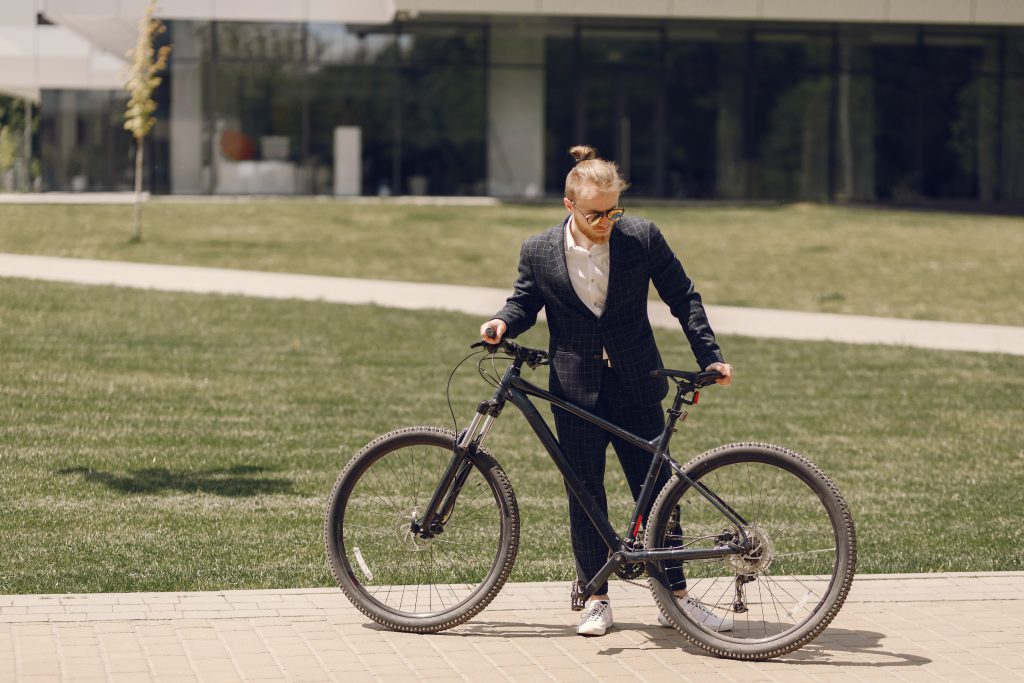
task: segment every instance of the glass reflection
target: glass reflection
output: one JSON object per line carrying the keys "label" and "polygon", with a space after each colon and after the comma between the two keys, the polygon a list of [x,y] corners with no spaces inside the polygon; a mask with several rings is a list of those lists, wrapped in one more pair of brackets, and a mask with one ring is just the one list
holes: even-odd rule
{"label": "glass reflection", "polygon": [[[543,112],[545,191],[560,196],[569,160],[564,150],[583,140],[620,163],[638,197],[922,202],[944,199],[992,201],[1024,198],[1024,32],[1011,28],[841,26],[637,21],[598,22],[563,19],[532,22],[525,30],[545,34],[543,63],[491,65],[487,25],[469,21],[409,21],[383,26],[254,22],[170,22],[171,65],[158,96],[161,108],[146,160],[155,191],[286,193],[331,193],[338,174],[356,172],[355,191],[364,194],[479,194],[486,191],[490,69],[544,68]],[[121,92],[43,91],[38,145],[45,189],[130,189],[134,144],[122,128],[124,96]],[[336,159],[336,132],[354,130],[359,140]]]}

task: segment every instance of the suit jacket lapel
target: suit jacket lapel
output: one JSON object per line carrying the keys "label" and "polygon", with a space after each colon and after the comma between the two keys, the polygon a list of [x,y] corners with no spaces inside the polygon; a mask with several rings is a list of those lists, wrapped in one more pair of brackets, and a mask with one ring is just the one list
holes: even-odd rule
{"label": "suit jacket lapel", "polygon": [[615,302],[618,282],[621,278],[622,268],[616,267],[617,263],[621,265],[621,254],[623,246],[622,237],[617,230],[613,228],[610,238],[609,247],[609,278],[607,294],[603,315],[607,315],[609,310]]}
{"label": "suit jacket lapel", "polygon": [[596,318],[594,314],[579,297],[574,288],[569,276],[566,256],[565,233],[568,216],[563,222],[559,230],[555,231],[553,238],[548,245],[553,251],[551,262],[555,264],[552,275],[557,294],[561,301],[569,302],[584,314]]}

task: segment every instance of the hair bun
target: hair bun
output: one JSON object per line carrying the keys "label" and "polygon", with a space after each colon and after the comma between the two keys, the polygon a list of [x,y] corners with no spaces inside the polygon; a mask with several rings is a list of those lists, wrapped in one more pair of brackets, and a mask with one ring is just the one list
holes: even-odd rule
{"label": "hair bun", "polygon": [[598,157],[596,149],[588,145],[577,145],[570,148],[569,153],[575,159],[576,163],[589,160],[597,159]]}
{"label": "hair bun", "polygon": [[595,148],[588,145],[575,145],[568,150],[576,162],[566,175],[565,198],[575,201],[578,192],[585,188],[595,188],[600,191],[610,191],[621,192],[628,188],[628,184],[622,177],[616,163],[599,158]]}

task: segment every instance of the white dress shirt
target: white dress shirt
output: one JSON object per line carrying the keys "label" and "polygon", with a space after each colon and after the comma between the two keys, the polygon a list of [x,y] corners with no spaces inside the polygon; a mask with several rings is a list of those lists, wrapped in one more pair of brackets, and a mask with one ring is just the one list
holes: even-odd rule
{"label": "white dress shirt", "polygon": [[610,254],[609,244],[594,244],[589,251],[576,244],[572,234],[571,220],[566,222],[565,237],[566,261],[570,280],[576,293],[582,302],[598,317],[602,316],[607,296],[609,276]]}

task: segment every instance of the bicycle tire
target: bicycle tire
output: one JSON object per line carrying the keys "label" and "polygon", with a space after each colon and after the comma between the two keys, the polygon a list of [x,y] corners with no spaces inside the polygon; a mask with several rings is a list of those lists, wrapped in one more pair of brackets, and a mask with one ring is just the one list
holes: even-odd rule
{"label": "bicycle tire", "polygon": [[394,430],[371,441],[347,464],[336,482],[325,512],[324,537],[332,573],[349,600],[368,617],[393,630],[422,633],[438,632],[465,622],[483,609],[496,596],[511,571],[519,546],[519,512],[512,486],[499,464],[483,448],[467,455],[472,466],[443,532],[426,541],[409,532],[411,518],[428,502],[452,456],[456,438],[453,430],[420,426]]}
{"label": "bicycle tire", "polygon": [[[769,444],[739,443],[722,446],[694,458],[683,469],[687,476],[711,489],[747,522],[746,530],[758,547],[745,555],[685,562],[688,597],[700,607],[690,613],[670,587],[663,563],[649,563],[650,587],[657,603],[671,624],[691,642],[718,657],[746,660],[770,659],[794,651],[816,638],[836,616],[850,589],[856,565],[856,533],[850,510],[833,482],[811,461],[785,448]],[[653,506],[644,542],[647,548],[679,547],[710,548],[721,543],[714,536],[735,531],[725,517],[685,480],[675,475],[662,489]],[[732,619],[730,630],[707,627],[717,619]],[[701,606],[715,617],[701,617]],[[740,596],[741,611],[736,611],[735,603]]]}

